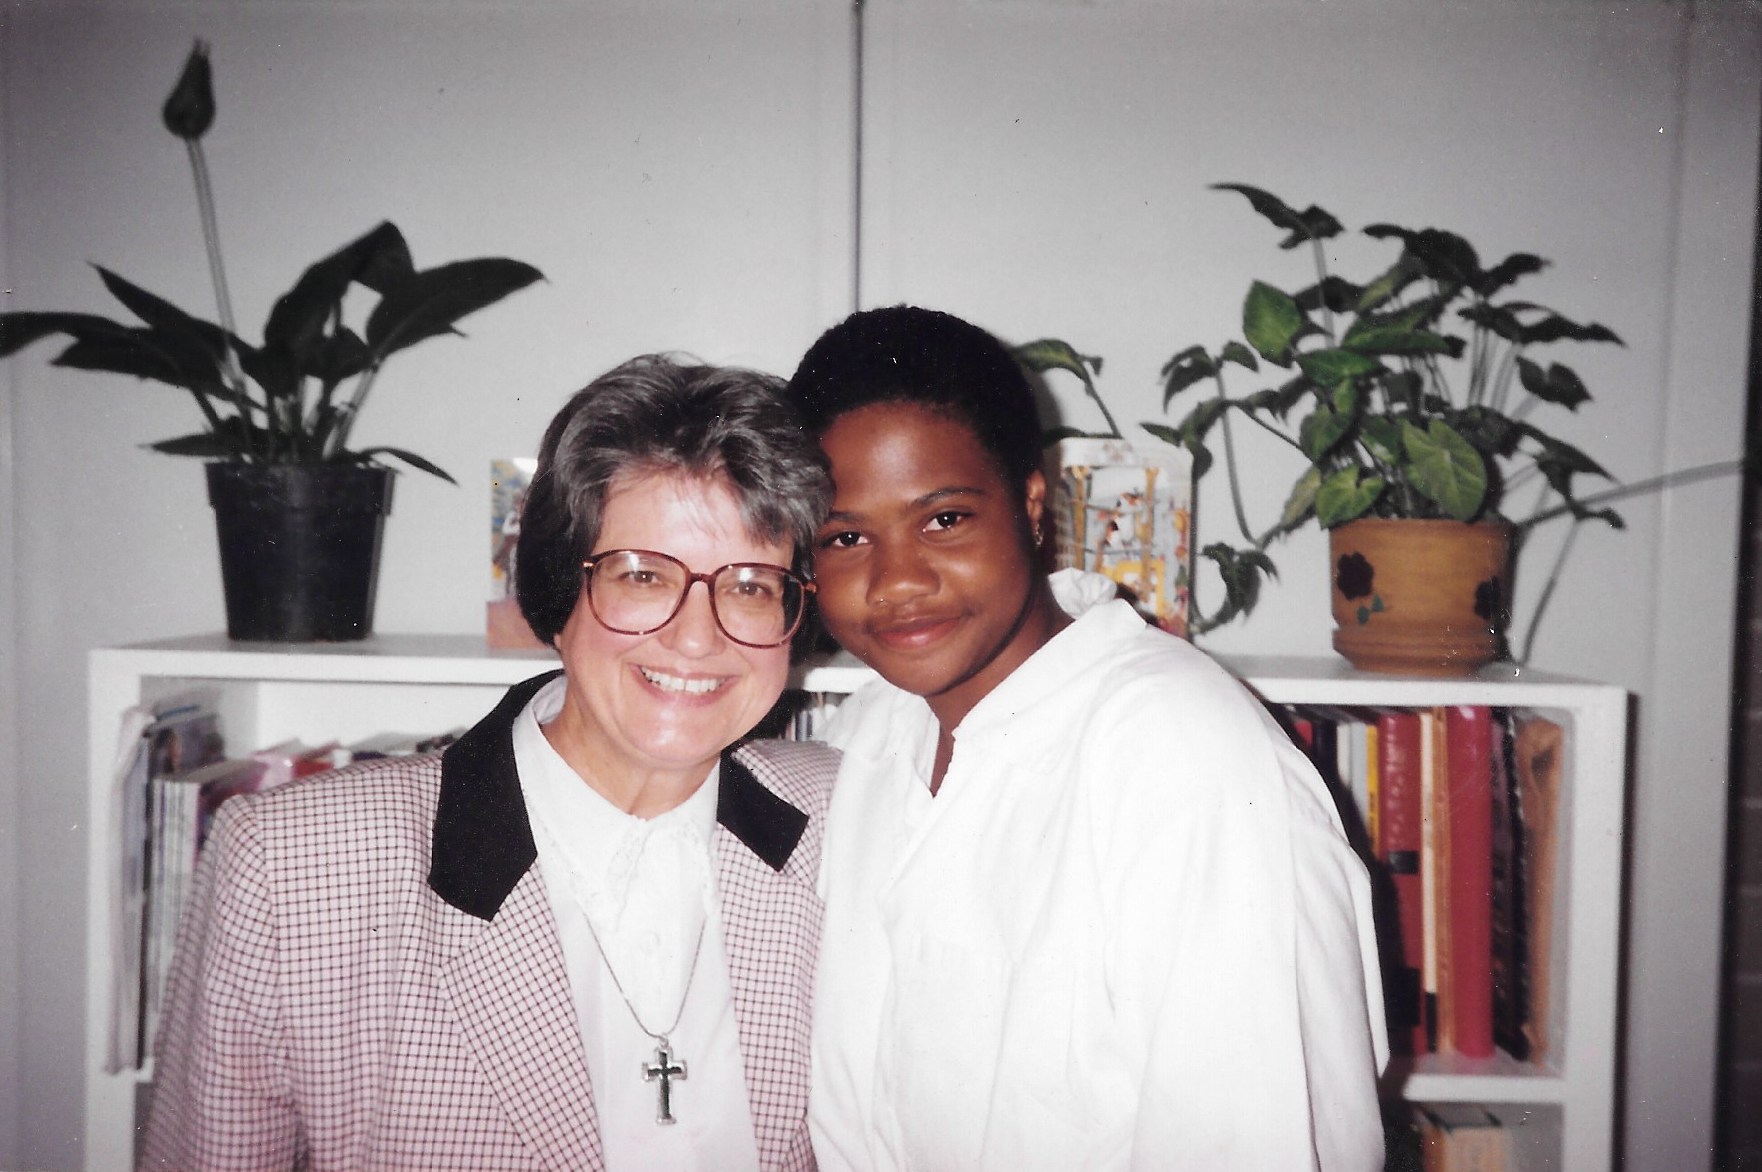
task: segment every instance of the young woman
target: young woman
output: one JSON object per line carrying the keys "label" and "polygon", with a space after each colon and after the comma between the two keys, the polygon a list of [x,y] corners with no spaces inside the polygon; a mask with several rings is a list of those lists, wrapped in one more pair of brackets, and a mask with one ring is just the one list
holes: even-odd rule
{"label": "young woman", "polygon": [[1325,1169],[1380,1170],[1384,1152],[1374,1084],[1386,1054],[1367,876],[1346,842],[1325,786],[1253,697],[1200,652],[1148,625],[1097,576],[1065,572],[1047,580],[1036,561],[1048,507],[1035,408],[1021,368],[991,335],[946,314],[898,306],[857,314],[826,333],[805,356],[790,389],[831,462],[836,497],[814,547],[817,599],[830,633],[883,677],[840,708],[831,739],[846,751],[829,818],[820,880],[827,912],[816,988],[810,1125],[822,1169]]}

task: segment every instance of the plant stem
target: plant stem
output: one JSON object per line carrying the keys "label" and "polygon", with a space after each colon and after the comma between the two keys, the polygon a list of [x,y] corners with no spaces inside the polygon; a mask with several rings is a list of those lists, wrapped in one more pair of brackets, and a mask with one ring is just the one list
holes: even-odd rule
{"label": "plant stem", "polygon": [[[237,331],[221,253],[215,204],[204,152],[197,137],[185,140],[194,179],[201,227],[221,324],[226,336],[223,346],[223,373],[234,399],[242,428],[248,436],[249,413],[247,409],[248,393],[242,370],[232,343]],[[273,457],[275,436],[273,413],[269,411],[268,432],[270,447],[269,456]]]}
{"label": "plant stem", "polygon": [[1541,621],[1559,581],[1565,561],[1579,532],[1579,524],[1574,524],[1563,541],[1547,580],[1537,602],[1535,612],[1531,619],[1524,638],[1522,648],[1515,661],[1520,666],[1527,664],[1531,655],[1535,638]]}
{"label": "plant stem", "polygon": [[1326,285],[1327,271],[1323,242],[1320,238],[1312,237],[1310,242],[1318,279],[1317,286],[1327,336],[1331,346],[1338,346],[1338,340],[1334,316],[1328,301]]}
{"label": "plant stem", "polygon": [[[1255,540],[1245,513],[1238,473],[1229,411],[1225,409],[1219,421],[1223,432],[1225,451],[1225,461],[1232,502],[1240,531],[1244,539],[1251,542]],[[1220,366],[1214,377],[1218,390],[1218,400],[1227,402],[1228,396]]]}
{"label": "plant stem", "polygon": [[370,366],[360,375],[353,392],[337,413],[335,424],[324,447],[323,457],[328,460],[346,449],[349,432],[360,409],[372,388],[380,367],[376,364]]}
{"label": "plant stem", "polygon": [[[1579,499],[1577,503],[1582,507],[1591,507],[1662,489],[1680,487],[1742,471],[1752,463],[1747,457],[1734,460],[1707,464],[1684,470],[1663,474],[1643,481],[1622,485]],[[1572,512],[1571,505],[1563,504],[1534,515],[1517,525],[1526,529]]]}

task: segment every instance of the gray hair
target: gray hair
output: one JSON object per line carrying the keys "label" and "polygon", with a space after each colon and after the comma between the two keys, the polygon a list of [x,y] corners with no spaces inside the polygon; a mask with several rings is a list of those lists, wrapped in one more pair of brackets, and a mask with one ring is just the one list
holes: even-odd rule
{"label": "gray hair", "polygon": [[571,616],[580,594],[580,564],[597,542],[607,501],[618,478],[649,473],[673,473],[718,481],[730,487],[748,532],[765,541],[785,540],[793,547],[796,570],[806,563],[812,539],[831,506],[832,486],[825,458],[783,392],[783,380],[757,371],[682,362],[667,355],[645,355],[610,370],[571,397],[547,428],[521,516],[514,580],[519,606],[536,636],[551,644]]}

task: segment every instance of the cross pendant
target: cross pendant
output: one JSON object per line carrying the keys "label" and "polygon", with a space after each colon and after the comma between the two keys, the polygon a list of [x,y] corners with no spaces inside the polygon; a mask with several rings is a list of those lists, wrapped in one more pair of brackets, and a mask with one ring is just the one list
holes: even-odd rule
{"label": "cross pendant", "polygon": [[668,1039],[661,1037],[655,1053],[655,1062],[642,1064],[642,1076],[644,1081],[658,1081],[658,1107],[657,1124],[668,1125],[677,1123],[671,1108],[672,1080],[676,1078],[682,1080],[687,1079],[687,1066],[683,1060],[675,1058]]}

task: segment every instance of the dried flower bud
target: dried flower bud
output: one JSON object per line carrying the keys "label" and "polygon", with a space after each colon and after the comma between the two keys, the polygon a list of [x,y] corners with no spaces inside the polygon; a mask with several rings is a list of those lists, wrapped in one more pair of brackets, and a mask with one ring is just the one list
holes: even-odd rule
{"label": "dried flower bud", "polygon": [[213,122],[215,107],[207,42],[197,39],[175,87],[164,103],[162,115],[166,127],[175,135],[187,141],[197,140],[205,134]]}

